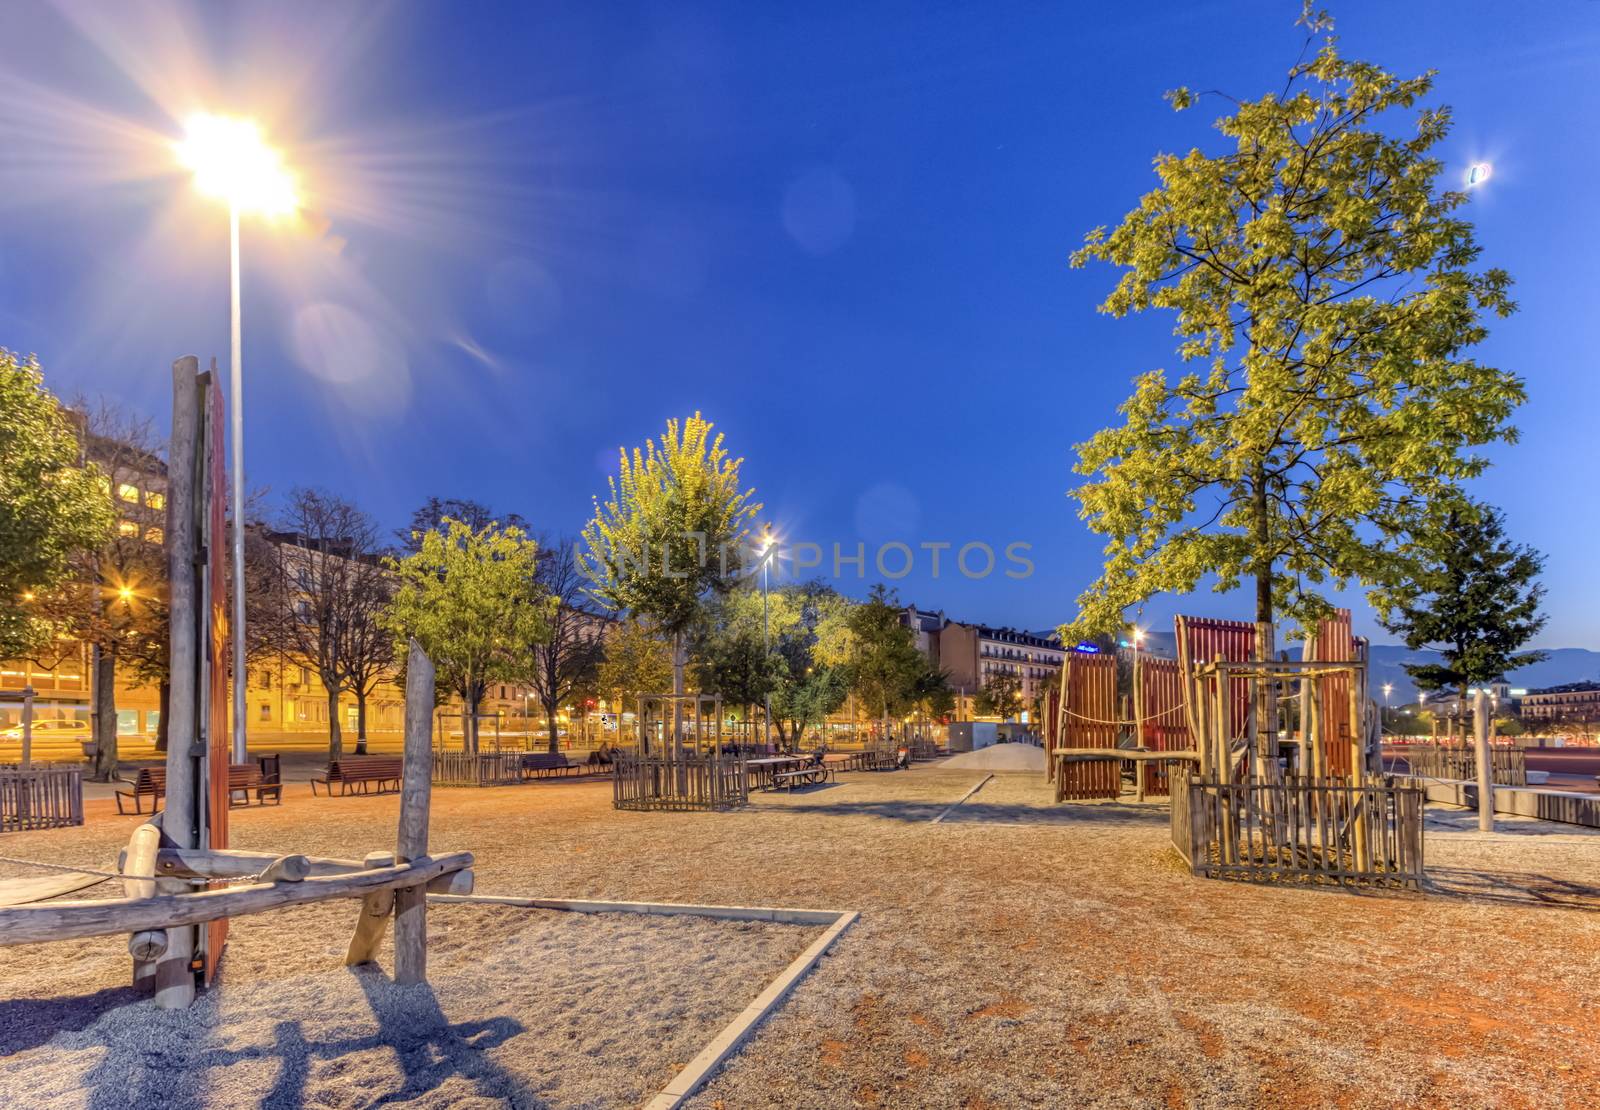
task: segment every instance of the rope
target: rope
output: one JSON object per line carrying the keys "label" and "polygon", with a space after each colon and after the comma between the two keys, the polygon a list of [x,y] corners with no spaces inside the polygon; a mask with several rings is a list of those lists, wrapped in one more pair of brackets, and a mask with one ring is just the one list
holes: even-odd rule
{"label": "rope", "polygon": [[103,878],[121,878],[125,877],[121,872],[112,872],[86,867],[69,866],[6,856],[0,856],[0,863],[8,863],[45,870],[69,873],[91,875]]}
{"label": "rope", "polygon": [[228,885],[258,882],[265,872],[227,878],[214,878],[163,876],[130,876],[123,872],[102,870],[90,867],[71,866],[21,858],[0,855],[0,862],[49,871],[89,875],[104,879],[147,879],[151,878],[183,881],[196,885],[220,884]]}
{"label": "rope", "polygon": [[1061,711],[1079,720],[1095,724],[1109,726],[1120,726],[1124,724],[1140,725],[1154,721],[1185,708],[1188,702],[1181,703],[1138,720],[1109,720],[1090,717],[1080,714],[1069,708],[1063,707]]}

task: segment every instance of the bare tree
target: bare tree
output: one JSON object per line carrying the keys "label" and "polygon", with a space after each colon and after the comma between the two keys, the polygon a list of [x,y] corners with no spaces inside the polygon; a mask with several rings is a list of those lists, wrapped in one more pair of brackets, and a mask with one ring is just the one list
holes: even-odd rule
{"label": "bare tree", "polygon": [[346,684],[355,696],[357,704],[357,731],[356,754],[367,754],[368,701],[379,683],[395,671],[394,637],[382,624],[381,618],[393,595],[393,585],[390,575],[380,573],[363,573],[353,581],[343,632],[344,641],[340,653]]}
{"label": "bare tree", "polygon": [[548,730],[548,748],[551,753],[558,750],[557,712],[562,704],[593,685],[603,655],[602,638],[605,619],[586,606],[588,580],[581,570],[572,540],[565,538],[551,543],[540,543],[537,580],[547,595],[555,601],[548,639],[532,645],[531,686],[544,711]]}
{"label": "bare tree", "polygon": [[383,571],[373,552],[378,534],[375,524],[362,510],[332,494],[314,489],[296,488],[280,517],[280,530],[271,537],[277,542],[276,589],[282,613],[275,626],[281,650],[293,661],[316,672],[327,696],[330,759],[340,758],[343,748],[339,697],[349,685],[352,667],[347,653],[355,642],[364,642],[361,627],[371,619],[373,598],[382,588]]}

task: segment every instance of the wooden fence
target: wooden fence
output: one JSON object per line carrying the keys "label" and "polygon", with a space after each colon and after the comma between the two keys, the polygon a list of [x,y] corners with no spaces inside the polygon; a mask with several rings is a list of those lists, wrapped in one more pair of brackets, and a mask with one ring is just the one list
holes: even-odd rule
{"label": "wooden fence", "polygon": [[617,761],[614,780],[614,807],[625,810],[677,811],[684,810],[726,810],[746,805],[748,801],[747,767],[743,758],[713,758],[685,753],[681,758],[624,754]]}
{"label": "wooden fence", "polygon": [[1252,782],[1224,783],[1174,772],[1171,811],[1171,842],[1196,875],[1270,882],[1388,885],[1420,888],[1423,873],[1422,792],[1414,787],[1351,784],[1341,779],[1291,778],[1281,783]]}
{"label": "wooden fence", "polygon": [[485,753],[434,752],[432,781],[435,785],[450,786],[485,786],[514,784],[522,781],[522,765],[524,753],[519,751]]}
{"label": "wooden fence", "polygon": [[[1477,778],[1476,752],[1472,747],[1421,744],[1405,746],[1403,756],[1412,774],[1420,777],[1475,782]],[[1496,785],[1513,786],[1527,786],[1526,751],[1520,748],[1490,746],[1491,778]]]}
{"label": "wooden fence", "polygon": [[22,768],[9,766],[0,768],[0,832],[20,831],[83,825],[82,767],[78,766]]}

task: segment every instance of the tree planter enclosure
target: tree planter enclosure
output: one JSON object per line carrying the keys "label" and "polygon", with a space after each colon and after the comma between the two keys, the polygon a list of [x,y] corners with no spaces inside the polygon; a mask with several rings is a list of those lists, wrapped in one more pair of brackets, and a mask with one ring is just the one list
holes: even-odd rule
{"label": "tree planter enclosure", "polygon": [[82,768],[78,766],[40,767],[2,766],[0,770],[0,832],[53,828],[83,824]]}
{"label": "tree planter enclosure", "polygon": [[614,781],[614,807],[625,810],[726,810],[748,804],[748,768],[744,753],[724,748],[720,696],[699,694],[662,694],[638,698],[638,749],[618,755]]}
{"label": "tree planter enclosure", "polygon": [[1196,876],[1278,882],[1337,883],[1420,888],[1423,873],[1422,792],[1414,787],[1371,784],[1356,785],[1342,779],[1287,779],[1282,782],[1227,782],[1175,773],[1171,801],[1171,842]]}

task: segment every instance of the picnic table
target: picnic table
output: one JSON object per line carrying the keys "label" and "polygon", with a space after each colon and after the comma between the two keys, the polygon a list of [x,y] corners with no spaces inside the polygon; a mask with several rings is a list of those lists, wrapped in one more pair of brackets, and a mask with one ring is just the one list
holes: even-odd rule
{"label": "picnic table", "polygon": [[797,756],[772,756],[746,760],[750,785],[759,788],[770,788],[774,783],[775,777],[778,773],[796,768],[809,762],[808,758]]}

